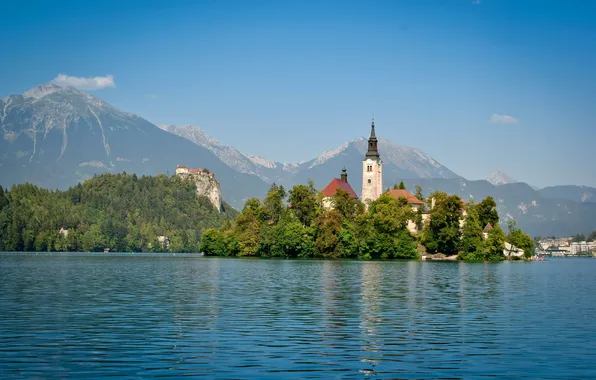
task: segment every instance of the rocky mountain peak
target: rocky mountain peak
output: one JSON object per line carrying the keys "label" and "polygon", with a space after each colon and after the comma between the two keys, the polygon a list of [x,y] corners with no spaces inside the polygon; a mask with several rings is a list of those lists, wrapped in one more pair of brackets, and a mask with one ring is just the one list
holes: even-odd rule
{"label": "rocky mountain peak", "polygon": [[515,183],[517,182],[506,174],[498,170],[494,172],[487,178],[487,181],[496,186],[507,184]]}
{"label": "rocky mountain peak", "polygon": [[63,90],[63,87],[50,83],[45,83],[47,84],[42,84],[35,87],[27,91],[22,94],[24,98],[30,98],[39,99],[45,96],[55,92]]}

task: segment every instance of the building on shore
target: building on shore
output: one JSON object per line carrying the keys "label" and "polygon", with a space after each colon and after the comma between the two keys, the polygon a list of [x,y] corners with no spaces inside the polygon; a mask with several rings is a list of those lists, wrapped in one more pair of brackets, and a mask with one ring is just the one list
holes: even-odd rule
{"label": "building on shore", "polygon": [[348,182],[348,177],[346,168],[343,168],[341,173],[340,178],[335,178],[324,188],[322,192],[323,198],[323,207],[327,209],[333,208],[333,203],[332,199],[340,188],[345,191],[354,199],[359,199],[356,193]]}

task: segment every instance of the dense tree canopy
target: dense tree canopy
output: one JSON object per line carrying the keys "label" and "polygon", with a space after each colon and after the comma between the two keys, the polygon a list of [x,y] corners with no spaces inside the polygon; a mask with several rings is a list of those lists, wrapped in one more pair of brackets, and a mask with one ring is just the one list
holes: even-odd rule
{"label": "dense tree canopy", "polygon": [[[64,191],[49,191],[30,184],[15,185],[8,191],[0,190],[0,250],[16,251],[103,251],[105,247],[113,251],[197,251],[202,231],[208,228],[221,226],[224,221],[235,217],[237,213],[224,203],[224,211],[220,214],[206,198],[196,196],[194,183],[175,177],[160,176],[139,178],[135,175],[121,174],[102,174]],[[169,249],[167,241],[158,241],[158,236],[166,236],[169,241]]]}
{"label": "dense tree canopy", "polygon": [[468,260],[484,260],[483,248],[484,242],[483,233],[478,216],[477,212],[474,207],[470,207],[467,212],[468,214],[464,225],[462,229],[462,237],[460,243],[460,258]]}
{"label": "dense tree canopy", "polygon": [[498,213],[496,207],[496,203],[491,196],[488,196],[475,206],[479,218],[480,224],[483,229],[490,223],[493,228],[497,226],[499,222],[499,218]]}
{"label": "dense tree canopy", "polygon": [[[488,197],[480,203],[465,205],[458,196],[437,191],[425,199],[420,188],[416,187],[416,197],[432,207],[427,215],[424,205],[415,211],[404,196],[397,199],[385,193],[367,207],[340,188],[331,200],[331,208],[325,208],[322,196],[312,184],[295,186],[288,191],[274,183],[263,199],[249,198],[239,214],[224,203],[223,212],[219,213],[205,197],[197,197],[194,182],[175,177],[160,176],[139,178],[135,175],[119,174],[102,174],[65,191],[50,191],[28,184],[14,186],[9,190],[0,187],[0,250],[23,251],[101,251],[108,247],[111,251],[157,251],[190,252],[203,251],[206,255],[316,258],[411,259],[419,256],[418,251],[455,255],[464,260],[502,260],[505,240],[524,251],[526,256],[532,255],[534,241],[511,222],[507,237],[499,226],[495,201]],[[481,231],[486,222],[494,226],[486,239]],[[414,224],[420,227],[415,235],[408,230]]]}
{"label": "dense tree canopy", "polygon": [[441,196],[435,206],[430,212],[430,219],[428,225],[425,229],[424,234],[423,241],[428,251],[432,253],[439,252],[448,255],[452,255],[457,254],[459,250],[461,233],[460,228],[460,221],[463,217],[462,201],[460,197],[455,195],[445,197]]}
{"label": "dense tree canopy", "polygon": [[[272,185],[264,201],[272,200],[273,208],[279,211],[279,218],[258,218],[259,212],[255,210],[272,208],[260,205],[258,200],[249,200],[238,217],[234,231],[234,237],[238,242],[238,255],[254,255],[266,257],[308,257],[334,259],[339,258],[376,258],[383,259],[398,258],[405,259],[417,257],[416,240],[407,229],[407,220],[412,218],[414,214],[406,201],[394,199],[388,195],[383,195],[366,210],[361,201],[350,197],[349,193],[340,189],[331,200],[332,208],[326,209],[322,206],[321,197],[311,184],[309,186],[297,185],[289,191],[289,205],[285,205],[278,186]],[[206,232],[200,248],[208,255],[228,255],[235,254],[231,250],[225,251],[224,235],[222,231],[211,230]]]}
{"label": "dense tree canopy", "polygon": [[528,234],[524,233],[521,229],[517,228],[515,221],[509,221],[509,233],[507,237],[507,241],[514,246],[523,250],[524,252],[524,256],[527,258],[531,257],[534,249],[534,240]]}

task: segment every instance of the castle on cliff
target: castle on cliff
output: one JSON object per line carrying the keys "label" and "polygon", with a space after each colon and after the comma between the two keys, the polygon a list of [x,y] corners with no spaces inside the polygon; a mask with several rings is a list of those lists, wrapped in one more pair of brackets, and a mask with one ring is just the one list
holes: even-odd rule
{"label": "castle on cliff", "polygon": [[177,164],[175,172],[176,176],[194,181],[196,188],[196,192],[197,196],[203,196],[209,199],[209,200],[218,211],[221,212],[222,206],[221,186],[215,178],[215,174],[207,169],[197,168],[199,169],[190,169],[186,166]]}

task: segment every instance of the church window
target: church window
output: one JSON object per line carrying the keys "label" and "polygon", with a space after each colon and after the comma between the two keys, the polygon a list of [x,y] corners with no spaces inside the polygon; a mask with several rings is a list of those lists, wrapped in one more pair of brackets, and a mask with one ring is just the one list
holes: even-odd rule
{"label": "church window", "polygon": [[368,179],[368,184],[371,184],[372,180],[371,182],[371,179]]}

